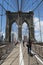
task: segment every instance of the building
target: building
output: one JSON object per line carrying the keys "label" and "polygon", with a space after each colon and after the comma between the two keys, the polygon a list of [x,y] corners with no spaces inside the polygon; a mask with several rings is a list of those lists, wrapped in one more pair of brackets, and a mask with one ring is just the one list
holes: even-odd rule
{"label": "building", "polygon": [[11,42],[14,42],[14,33],[11,33]]}
{"label": "building", "polygon": [[27,42],[28,38],[27,40],[27,36],[24,36],[24,41]]}

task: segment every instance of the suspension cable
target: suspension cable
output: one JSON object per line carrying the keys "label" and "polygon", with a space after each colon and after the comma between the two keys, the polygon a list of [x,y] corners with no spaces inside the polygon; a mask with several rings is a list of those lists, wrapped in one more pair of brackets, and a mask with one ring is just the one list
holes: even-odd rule
{"label": "suspension cable", "polygon": [[22,0],[21,0],[21,4],[20,11],[22,11]]}
{"label": "suspension cable", "polygon": [[26,5],[26,1],[22,0],[24,1],[23,6],[25,6]]}
{"label": "suspension cable", "polygon": [[19,1],[17,0],[17,4],[18,10],[19,12]]}
{"label": "suspension cable", "polygon": [[[7,4],[7,11],[9,9]],[[8,0],[8,2],[9,2],[9,1]]]}
{"label": "suspension cable", "polygon": [[6,11],[6,10],[2,4],[0,4],[1,7]]}
{"label": "suspension cable", "polygon": [[28,9],[29,4],[28,4],[30,0],[28,1],[27,1],[26,5],[27,3],[27,5],[24,10],[24,11]]}
{"label": "suspension cable", "polygon": [[32,3],[32,5],[36,3],[38,1],[36,0]]}
{"label": "suspension cable", "polygon": [[41,2],[32,10],[34,11],[38,8],[43,1],[43,0],[41,0]]}
{"label": "suspension cable", "polygon": [[8,1],[4,0],[10,7],[14,10],[14,8],[11,4],[10,5]]}
{"label": "suspension cable", "polygon": [[[0,32],[2,33],[2,20],[3,16],[2,18],[3,12],[3,8],[2,6],[1,9],[1,15],[2,13],[1,18],[1,28]],[[3,7],[3,0],[2,1],[2,5]]]}
{"label": "suspension cable", "polygon": [[40,16],[39,7],[38,9],[38,14],[39,20],[40,32],[40,37],[42,43],[42,38],[41,31],[41,27]]}

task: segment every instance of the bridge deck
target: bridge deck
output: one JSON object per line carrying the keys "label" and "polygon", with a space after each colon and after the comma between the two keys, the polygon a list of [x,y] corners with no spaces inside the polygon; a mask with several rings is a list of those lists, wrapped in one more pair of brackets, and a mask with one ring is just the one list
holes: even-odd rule
{"label": "bridge deck", "polygon": [[39,62],[41,61],[36,58],[35,59],[35,54],[34,56],[30,56],[27,51],[27,47],[25,46],[24,48],[22,44],[18,44],[20,45],[17,45],[9,55],[1,65],[43,65],[43,62]]}

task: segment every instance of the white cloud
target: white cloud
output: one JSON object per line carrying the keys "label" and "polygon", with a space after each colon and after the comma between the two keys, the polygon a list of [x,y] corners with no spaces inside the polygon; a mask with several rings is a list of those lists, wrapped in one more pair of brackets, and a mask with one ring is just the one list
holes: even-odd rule
{"label": "white cloud", "polygon": [[[38,40],[40,40],[40,27],[41,25],[41,32],[42,34],[41,35],[43,35],[43,21],[40,20],[40,25],[39,23],[39,18],[35,17],[34,17],[33,21],[34,19],[34,23],[35,29],[34,27],[35,31],[39,31],[39,32],[35,32],[35,38]],[[42,37],[42,39],[43,39],[43,38]]]}
{"label": "white cloud", "polygon": [[40,29],[39,26],[39,19],[36,17],[34,17],[33,21],[34,19],[34,22],[35,30],[39,30]]}
{"label": "white cloud", "polygon": [[35,23],[36,23],[40,20],[36,17],[33,18],[34,22]]}
{"label": "white cloud", "polygon": [[43,21],[41,21],[41,29],[43,33]]}
{"label": "white cloud", "polygon": [[41,21],[41,26],[43,26],[43,21]]}
{"label": "white cloud", "polygon": [[[41,24],[41,32],[43,36],[43,21],[40,20],[40,25],[39,24],[39,18],[38,17],[34,17],[34,23],[35,29],[34,27],[35,31],[35,37],[39,42],[40,40],[40,26]],[[26,29],[27,26],[25,22],[22,27],[22,31],[23,31],[25,31],[26,32],[24,29]],[[23,33],[24,36],[24,32],[23,32]]]}
{"label": "white cloud", "polygon": [[41,20],[39,25],[39,18],[35,17],[34,18],[34,22],[35,30],[40,30],[40,26],[41,24],[41,30],[43,26],[43,20],[42,22]]}

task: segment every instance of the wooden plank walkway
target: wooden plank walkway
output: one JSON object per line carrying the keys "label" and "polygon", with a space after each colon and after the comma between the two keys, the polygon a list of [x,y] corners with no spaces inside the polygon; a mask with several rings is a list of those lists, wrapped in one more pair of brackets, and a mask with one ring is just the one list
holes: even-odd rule
{"label": "wooden plank walkway", "polygon": [[2,65],[19,65],[19,46],[16,46],[6,59]]}
{"label": "wooden plank walkway", "polygon": [[[11,53],[9,54],[9,56],[5,59],[4,63],[2,63],[1,65],[43,65],[42,63],[39,62],[39,60],[36,59],[35,56],[31,56],[28,54],[28,52],[27,52],[27,47],[25,46],[24,48],[22,44],[20,44],[16,46]],[[22,58],[22,54],[23,54],[23,58]],[[20,60],[21,60],[21,63],[20,63]],[[20,45],[22,46],[20,47]],[[21,49],[21,50],[20,49]],[[20,55],[21,54],[21,55]],[[21,56],[21,57],[20,57]],[[23,61],[23,62],[22,62]]]}

